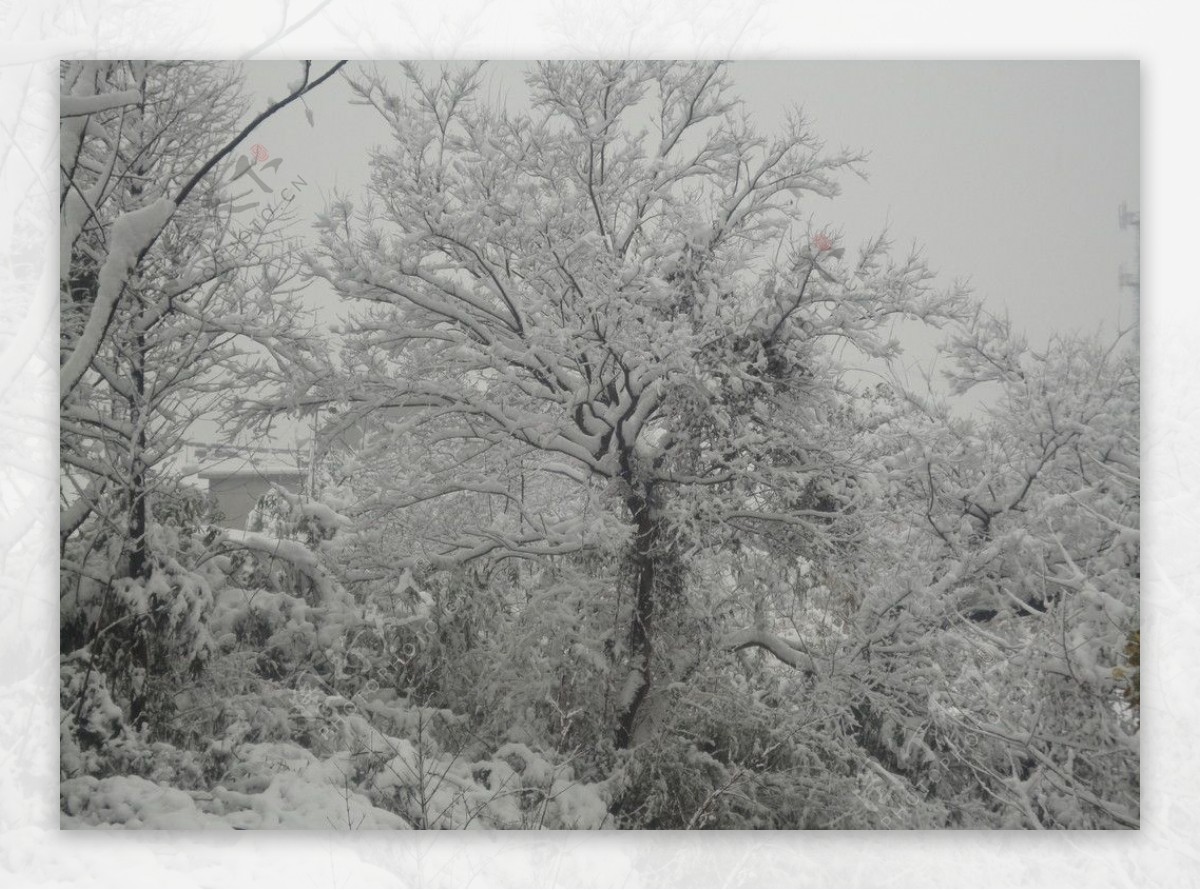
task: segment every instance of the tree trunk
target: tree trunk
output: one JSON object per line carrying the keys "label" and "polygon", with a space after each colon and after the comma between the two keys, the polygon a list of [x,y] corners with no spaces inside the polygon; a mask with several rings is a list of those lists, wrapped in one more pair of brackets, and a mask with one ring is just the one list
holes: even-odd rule
{"label": "tree trunk", "polygon": [[145,452],[147,448],[145,390],[145,360],[146,348],[144,335],[138,334],[136,341],[136,354],[133,368],[134,402],[132,406],[133,436],[130,443],[131,449],[129,496],[130,504],[129,535],[130,550],[129,559],[129,577],[142,578],[146,575],[148,566],[147,549],[147,505]]}
{"label": "tree trunk", "polygon": [[623,707],[619,715],[615,741],[617,748],[628,748],[631,744],[639,710],[649,692],[652,680],[653,632],[657,554],[657,545],[660,538],[660,523],[652,514],[651,491],[644,496],[631,496],[628,501],[635,525],[634,552],[633,556],[635,597],[628,641],[631,673],[622,694]]}

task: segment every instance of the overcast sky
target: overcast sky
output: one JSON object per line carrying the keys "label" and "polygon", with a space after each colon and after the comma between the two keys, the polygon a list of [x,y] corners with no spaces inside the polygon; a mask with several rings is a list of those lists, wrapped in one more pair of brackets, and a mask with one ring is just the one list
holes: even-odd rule
{"label": "overcast sky", "polygon": [[[868,152],[867,181],[846,177],[840,198],[812,200],[810,207],[817,224],[843,230],[851,246],[886,226],[900,251],[917,242],[945,284],[965,278],[994,311],[1005,312],[1037,342],[1054,331],[1113,329],[1132,321],[1133,297],[1117,283],[1121,263],[1133,267],[1133,234],[1118,227],[1118,205],[1139,208],[1139,64],[1135,62],[771,62],[731,63],[732,86],[763,133],[774,131],[790,108],[802,107],[816,132],[832,150],[843,146]],[[335,187],[357,198],[367,178],[370,147],[388,141],[388,132],[373,109],[350,104],[349,87],[338,77],[311,95],[312,125],[298,104],[270,120],[251,140],[280,160],[280,180],[306,179],[295,202],[297,236],[308,235],[310,220]],[[267,98],[280,98],[300,69],[296,62],[245,62],[248,88],[258,109]],[[497,62],[487,66],[485,95],[524,108],[524,62]],[[924,357],[933,338],[922,336],[912,352]]]}
{"label": "overcast sky", "polygon": [[[977,292],[997,307],[1005,306],[1030,332],[1092,326],[1093,320],[1128,321],[1133,301],[1117,284],[1119,263],[1132,263],[1132,235],[1117,228],[1117,205],[1139,206],[1139,67],[1137,62],[740,62],[730,65],[734,86],[761,129],[771,133],[789,107],[803,106],[817,132],[832,149],[843,146],[869,151],[868,182],[846,178],[843,195],[832,202],[814,202],[813,211],[855,239],[887,224],[899,244],[923,243],[933,266],[949,278],[970,276]],[[321,193],[336,185],[356,194],[366,179],[367,148],[388,138],[373,109],[348,105],[349,90],[339,79],[324,86],[309,100],[316,125],[309,127],[301,107],[292,107],[264,126],[254,140],[285,161],[279,171],[303,176],[311,185],[299,210],[319,210]],[[260,97],[280,96],[299,68],[292,62],[246,62],[248,88]],[[524,63],[504,62],[489,64],[489,93],[520,101]]]}

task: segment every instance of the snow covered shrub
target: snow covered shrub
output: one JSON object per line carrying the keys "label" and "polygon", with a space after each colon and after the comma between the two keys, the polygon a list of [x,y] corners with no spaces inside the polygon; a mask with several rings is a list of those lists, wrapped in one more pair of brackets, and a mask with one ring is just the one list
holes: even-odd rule
{"label": "snow covered shrub", "polygon": [[164,558],[155,565],[147,579],[117,578],[102,584],[81,584],[75,596],[63,600],[69,626],[80,629],[87,641],[86,652],[92,668],[103,675],[114,699],[120,703],[131,725],[162,729],[171,716],[173,689],[187,679],[199,676],[212,652],[214,643],[207,624],[214,600],[207,576],[187,570],[174,559]]}
{"label": "snow covered shrub", "polygon": [[179,748],[166,741],[153,741],[150,730],[129,725],[124,712],[109,694],[103,673],[97,670],[85,651],[65,660],[61,665],[60,774],[65,779],[84,775],[99,776],[119,774],[140,776],[185,788],[200,787],[204,780],[203,758],[195,752]]}
{"label": "snow covered shrub", "polygon": [[[601,755],[609,736],[606,726],[618,704],[612,656],[615,629],[609,579],[589,577],[576,567],[569,566],[521,573],[519,588],[501,594],[500,602],[511,599],[521,602],[521,607],[496,610],[471,647],[446,664],[444,689],[452,690],[458,707],[475,718],[482,732],[492,738],[532,741],[561,752],[585,752],[587,757]],[[469,617],[472,608],[464,603],[463,609]]]}
{"label": "snow covered shrub", "polygon": [[293,493],[283,486],[272,483],[270,490],[259,498],[247,521],[248,531],[262,532],[270,536],[298,541],[315,548],[322,542],[330,540],[340,529],[349,525],[349,520],[321,501]]}
{"label": "snow covered shrub", "polygon": [[377,804],[401,813],[419,828],[551,828],[601,828],[608,820],[607,786],[577,780],[573,766],[520,743],[507,743],[490,752],[480,750],[474,745],[447,750],[436,743],[435,734],[423,731],[424,715],[418,710],[417,731],[402,738],[377,735],[375,752],[380,755],[366,784]]}
{"label": "snow covered shrub", "polygon": [[103,673],[94,669],[89,653],[82,651],[62,661],[60,668],[60,705],[62,717],[60,721],[61,770],[64,776],[98,772],[101,768],[101,753],[128,732],[123,711],[116,703],[109,692]]}

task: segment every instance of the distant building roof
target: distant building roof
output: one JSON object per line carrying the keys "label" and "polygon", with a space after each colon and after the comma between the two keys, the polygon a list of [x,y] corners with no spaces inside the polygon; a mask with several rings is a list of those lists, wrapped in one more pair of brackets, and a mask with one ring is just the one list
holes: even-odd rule
{"label": "distant building roof", "polygon": [[274,457],[267,459],[254,459],[247,457],[235,457],[221,460],[206,466],[195,475],[202,479],[215,479],[239,477],[275,478],[284,477],[303,477],[308,470],[294,461],[290,462]]}

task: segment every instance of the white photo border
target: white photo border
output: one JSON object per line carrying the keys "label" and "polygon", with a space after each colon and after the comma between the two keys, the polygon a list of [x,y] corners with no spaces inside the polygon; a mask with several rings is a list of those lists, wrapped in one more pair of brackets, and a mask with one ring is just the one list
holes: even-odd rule
{"label": "white photo border", "polygon": [[[1200,879],[1200,763],[1191,746],[1200,733],[1196,678],[1200,673],[1200,521],[1200,400],[1194,342],[1200,310],[1191,276],[1197,173],[1193,86],[1200,78],[1184,5],[1106,0],[1080,3],[854,0],[792,3],[736,0],[465,0],[441,6],[425,0],[122,0],[49,0],[6,7],[0,56],[0,415],[0,809],[0,884],[7,886],[326,886],[1194,886]],[[1146,544],[1143,583],[1143,828],[1137,832],[1078,832],[1046,836],[1011,832],[719,833],[705,837],[676,833],[269,833],[89,833],[58,830],[58,674],[56,545],[57,457],[56,169],[57,61],[62,57],[244,58],[504,58],[665,57],[759,59],[1138,59],[1142,61],[1143,215],[1150,223],[1143,250],[1144,458]]]}

